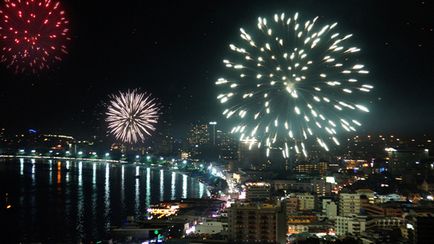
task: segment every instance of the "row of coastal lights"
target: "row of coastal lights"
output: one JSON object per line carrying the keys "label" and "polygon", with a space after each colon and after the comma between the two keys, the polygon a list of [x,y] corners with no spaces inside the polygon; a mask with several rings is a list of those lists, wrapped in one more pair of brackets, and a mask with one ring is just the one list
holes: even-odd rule
{"label": "row of coastal lights", "polygon": [[[99,156],[98,155],[96,152],[89,152],[89,155],[95,156]],[[77,154],[79,156],[83,156],[84,154],[84,152],[82,151],[78,151]],[[23,149],[19,149],[19,153],[22,154],[26,153],[25,152],[25,150]],[[30,151],[32,155],[38,153],[34,149]],[[65,155],[70,156],[71,154],[71,152],[69,151],[65,151]],[[106,157],[110,157],[110,152],[109,154],[108,152],[103,155]],[[54,151],[52,150],[48,150],[49,154],[53,154]],[[147,156],[146,159],[149,160],[151,159],[151,156]],[[136,155],[136,159],[140,159],[140,156],[138,155]],[[56,155],[58,155],[61,153],[57,152],[56,151]],[[125,157],[125,154],[120,155],[123,157]],[[163,160],[162,156],[160,159]]]}
{"label": "row of coastal lights", "polygon": [[[222,176],[221,172],[218,172],[216,168],[212,166],[212,163],[208,168],[212,174],[218,176]],[[79,156],[83,156],[84,154],[84,152],[82,151],[78,151],[77,154]],[[96,157],[98,153],[94,152],[90,152],[89,154]],[[147,155],[146,158],[147,161],[149,161],[153,158],[149,155]],[[20,154],[24,154],[25,152],[25,150],[24,149],[20,149],[19,152]],[[103,155],[107,158],[110,157],[110,153],[106,153]],[[182,164],[185,165],[189,162],[186,160],[182,160]],[[135,158],[136,160],[140,160],[140,155],[136,155]],[[67,156],[71,155],[70,151],[66,151],[65,153]],[[170,162],[175,163],[176,161],[176,159],[172,158]],[[31,150],[32,155],[33,154],[36,154],[36,150]],[[164,160],[164,157],[159,157],[159,160],[162,161]],[[200,164],[200,168],[204,168],[204,164]],[[48,152],[51,154],[54,152],[51,150]],[[121,157],[125,157],[125,154],[122,154]],[[59,155],[59,151],[55,154]]]}
{"label": "row of coastal lights", "polygon": [[[79,156],[83,156],[84,154],[84,152],[82,151],[78,151],[77,154]],[[95,156],[99,156],[98,155],[96,152],[90,152],[89,155]],[[147,155],[145,159],[149,161],[153,158],[149,155]],[[22,154],[26,153],[25,152],[25,150],[23,149],[19,149],[19,153]],[[30,151],[32,155],[37,153],[36,150],[33,149]],[[65,153],[67,156],[71,155],[71,152],[69,151],[65,151]],[[106,157],[110,157],[110,152],[109,154],[108,152],[103,155]],[[135,158],[137,160],[141,159],[140,155],[136,155]],[[183,160],[182,162],[184,165],[187,164],[187,160]],[[53,150],[49,150],[49,154],[53,154]],[[164,160],[164,157],[159,157],[159,160]],[[177,161],[173,158],[170,160],[173,162]],[[56,155],[58,155],[61,153],[57,152],[56,151]],[[125,154],[122,154],[121,157],[125,157]],[[203,167],[203,164],[201,164],[201,167]]]}

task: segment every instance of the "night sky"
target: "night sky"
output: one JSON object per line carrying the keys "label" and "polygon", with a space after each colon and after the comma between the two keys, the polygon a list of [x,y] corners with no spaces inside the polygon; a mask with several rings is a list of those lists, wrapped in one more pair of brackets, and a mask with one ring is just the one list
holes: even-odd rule
{"label": "night sky", "polygon": [[121,90],[140,88],[158,97],[166,113],[170,109],[175,135],[181,135],[191,122],[199,120],[206,121],[216,120],[223,122],[221,115],[222,108],[216,99],[218,91],[214,83],[225,71],[222,60],[228,52],[228,43],[239,41],[239,27],[255,27],[258,16],[271,17],[276,12],[294,13],[298,11],[304,21],[320,15],[322,23],[339,22],[340,33],[354,33],[352,41],[362,49],[361,58],[370,71],[370,83],[375,85],[373,103],[369,105],[371,112],[361,120],[364,124],[362,132],[388,132],[419,135],[434,132],[434,5],[429,1],[380,1],[376,0],[316,1],[311,0],[295,1],[203,1],[179,2],[132,0],[111,2],[107,1],[70,0],[62,2],[71,23],[72,39],[69,48],[69,53],[62,62],[50,70],[37,74],[15,74],[0,64],[0,107],[1,111],[0,124],[10,130],[17,131],[32,128],[53,132],[84,136],[93,135],[95,127],[104,128],[104,102],[108,100],[108,95]]}

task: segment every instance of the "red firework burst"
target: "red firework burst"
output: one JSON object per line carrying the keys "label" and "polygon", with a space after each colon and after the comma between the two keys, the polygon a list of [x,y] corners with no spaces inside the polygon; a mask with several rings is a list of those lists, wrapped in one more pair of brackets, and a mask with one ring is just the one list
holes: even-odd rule
{"label": "red firework burst", "polygon": [[62,58],[67,52],[66,44],[70,40],[68,27],[69,23],[59,2],[55,2],[50,0],[4,0],[4,4],[0,8],[0,46],[1,44],[0,62],[5,63],[7,67],[13,69],[16,73],[30,71],[35,73],[41,70],[49,69],[52,64],[62,60]]}

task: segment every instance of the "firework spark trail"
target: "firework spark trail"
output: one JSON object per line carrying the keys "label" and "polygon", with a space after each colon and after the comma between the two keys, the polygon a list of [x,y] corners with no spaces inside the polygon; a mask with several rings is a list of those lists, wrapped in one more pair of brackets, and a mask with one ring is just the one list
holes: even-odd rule
{"label": "firework spark trail", "polygon": [[361,50],[353,46],[347,46],[352,35],[343,35],[335,30],[338,23],[321,26],[317,25],[318,17],[304,22],[300,22],[298,13],[288,17],[283,13],[269,20],[259,17],[255,32],[249,32],[241,27],[241,44],[229,44],[231,52],[230,59],[223,60],[224,65],[229,69],[227,73],[229,78],[220,78],[215,82],[224,91],[216,98],[227,107],[222,114],[227,118],[237,121],[231,132],[240,134],[240,139],[252,145],[257,142],[258,147],[265,146],[268,155],[271,148],[276,147],[281,149],[283,157],[289,157],[290,151],[307,156],[306,141],[313,138],[324,150],[329,151],[328,140],[339,146],[337,136],[338,130],[353,131],[362,124],[354,118],[356,112],[370,112],[361,100],[374,86],[364,83],[364,78],[369,72],[364,65],[359,63],[356,54]]}
{"label": "firework spark trail", "polygon": [[155,132],[155,125],[158,121],[159,108],[154,98],[145,93],[140,93],[135,90],[124,92],[126,93],[121,92],[117,95],[111,96],[112,100],[110,102],[106,113],[109,132],[115,136],[119,140],[126,143],[132,143],[143,142],[146,136],[150,136],[153,130]]}
{"label": "firework spark trail", "polygon": [[68,53],[67,48],[67,44],[70,40],[69,33],[69,22],[59,2],[48,0],[5,0],[0,9],[0,62],[5,63],[7,67],[18,73],[29,71],[35,73],[41,70],[49,69],[51,65],[62,60],[63,56]]}

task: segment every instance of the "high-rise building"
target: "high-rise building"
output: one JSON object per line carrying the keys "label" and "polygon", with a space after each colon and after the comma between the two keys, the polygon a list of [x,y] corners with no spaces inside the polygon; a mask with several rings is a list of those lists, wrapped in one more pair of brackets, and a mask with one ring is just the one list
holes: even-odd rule
{"label": "high-rise building", "polygon": [[286,202],[286,208],[287,214],[288,216],[298,212],[298,199],[294,194],[290,194],[290,195],[286,197],[285,204]]}
{"label": "high-rise building", "polygon": [[155,135],[153,136],[154,146],[154,152],[159,155],[164,156],[172,156],[177,154],[178,152],[175,151],[174,148],[175,141],[172,133],[172,129],[171,106],[169,105],[163,109],[165,109],[163,114],[160,118]]}
{"label": "high-rise building", "polygon": [[269,167],[269,164],[267,164],[267,159],[265,155],[264,151],[262,148],[258,148],[258,141],[251,140],[247,141],[248,140],[243,140],[239,142],[238,151],[239,166],[240,168],[257,170],[261,170],[265,169]]}
{"label": "high-rise building", "polygon": [[319,196],[327,196],[331,195],[332,189],[332,184],[329,182],[324,178],[320,179],[316,179],[311,181],[313,185],[313,192],[314,192]]}
{"label": "high-rise building", "polygon": [[217,123],[218,122],[212,121],[208,123],[209,125],[210,132],[209,130],[210,136],[210,143],[215,146],[217,143],[217,131],[216,127]]}
{"label": "high-rise building", "polygon": [[210,140],[210,137],[208,129],[208,124],[193,124],[189,132],[188,138],[188,142],[191,146],[202,145],[208,144]]}
{"label": "high-rise building", "polygon": [[280,202],[274,203],[266,203],[238,202],[233,204],[228,209],[228,226],[229,238],[231,242],[261,242],[282,243],[286,243],[287,221],[285,211]]}
{"label": "high-rise building", "polygon": [[332,184],[326,181],[326,179],[314,179],[305,181],[291,180],[275,180],[272,182],[274,186],[274,190],[281,190],[294,191],[313,192],[317,194],[319,196],[324,196],[331,195],[332,188]]}
{"label": "high-rise building", "polygon": [[331,199],[323,199],[322,202],[322,215],[327,218],[331,220],[334,220],[337,216],[337,206],[335,202]]}
{"label": "high-rise building", "polygon": [[298,210],[303,211],[307,210],[311,210],[315,209],[315,196],[309,193],[299,193],[295,194],[298,200]]}
{"label": "high-rise building", "polygon": [[245,184],[246,186],[246,199],[249,200],[260,200],[269,199],[271,195],[270,194],[271,186],[269,183],[265,182],[250,182]]}
{"label": "high-rise building", "polygon": [[209,148],[210,137],[208,129],[208,124],[203,124],[197,123],[199,124],[193,124],[188,134],[187,143],[188,141],[188,150],[192,159],[202,159],[207,155],[205,155],[207,151]]}
{"label": "high-rise building", "polygon": [[219,158],[225,160],[237,160],[238,158],[238,142],[232,134],[227,133],[217,129],[216,134],[217,147],[219,155]]}
{"label": "high-rise building", "polygon": [[289,214],[294,213],[300,211],[307,211],[315,209],[315,196],[309,193],[290,193],[286,198],[286,203],[287,213]]}
{"label": "high-rise building", "polygon": [[328,168],[328,162],[320,162],[316,163],[300,163],[295,166],[294,171],[298,173],[313,174],[317,174],[321,176],[325,176],[327,172]]}
{"label": "high-rise building", "polygon": [[358,216],[355,215],[351,216],[344,216],[346,217],[338,216],[336,218],[336,233],[338,236],[342,236],[350,234],[351,235],[358,235],[366,231],[366,217]]}
{"label": "high-rise building", "polygon": [[341,193],[339,196],[339,210],[340,216],[348,216],[359,215],[360,213],[360,208],[361,204],[360,195],[356,193]]}
{"label": "high-rise building", "polygon": [[366,229],[374,229],[372,230],[379,229],[391,229],[400,228],[404,227],[405,222],[403,218],[401,217],[374,217],[376,218],[369,219],[367,220],[366,225]]}

